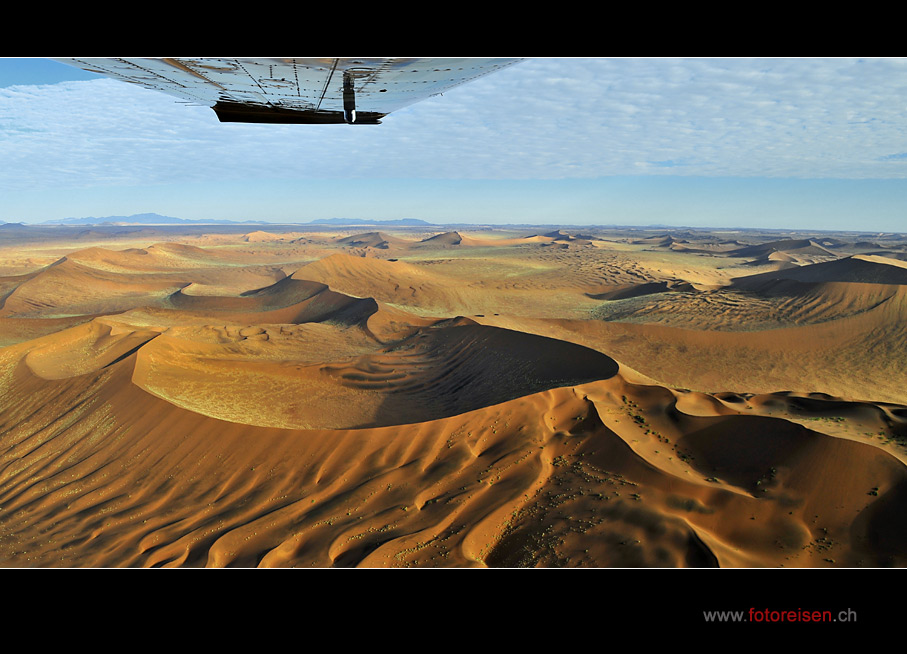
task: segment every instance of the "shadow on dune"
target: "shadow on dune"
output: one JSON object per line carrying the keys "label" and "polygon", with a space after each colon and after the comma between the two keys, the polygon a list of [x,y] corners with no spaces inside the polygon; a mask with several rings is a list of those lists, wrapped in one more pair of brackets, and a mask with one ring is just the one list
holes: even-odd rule
{"label": "shadow on dune", "polygon": [[420,331],[384,353],[360,362],[355,369],[345,369],[335,373],[343,385],[364,390],[381,388],[384,397],[373,419],[357,427],[386,426],[436,420],[497,404],[545,390],[611,378],[618,372],[618,364],[611,358],[599,352],[568,342],[505,329],[480,325],[466,318],[458,318]]}
{"label": "shadow on dune", "polygon": [[907,540],[907,523],[904,519],[904,509],[907,504],[907,480],[902,480],[881,495],[878,501],[856,518],[851,529],[851,537],[865,546],[877,558],[868,563],[874,567],[886,567],[896,565],[905,552],[904,544]]}

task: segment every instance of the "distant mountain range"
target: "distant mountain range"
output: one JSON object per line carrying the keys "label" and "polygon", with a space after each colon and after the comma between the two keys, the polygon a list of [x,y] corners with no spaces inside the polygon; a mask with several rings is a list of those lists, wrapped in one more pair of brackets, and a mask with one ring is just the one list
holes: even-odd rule
{"label": "distant mountain range", "polygon": [[[143,213],[126,216],[120,216],[68,218],[45,221],[40,224],[53,225],[95,225],[119,223],[160,225],[165,224],[253,224],[268,225],[272,222],[257,220],[244,221],[205,219],[193,220],[179,218],[152,213]],[[419,219],[375,220],[344,218],[331,218],[329,219],[319,219],[300,224],[360,225],[419,226],[433,224]]]}
{"label": "distant mountain range", "polygon": [[152,213],[143,213],[126,216],[120,216],[69,218],[45,221],[40,224],[57,225],[96,225],[114,223],[147,224],[223,224],[227,223],[244,224],[269,224],[265,221],[238,221],[207,219],[193,220],[184,219]]}
{"label": "distant mountain range", "polygon": [[[67,225],[71,226],[88,225],[112,225],[116,224],[137,225],[253,225],[283,226],[290,225],[370,226],[384,226],[443,227],[482,230],[494,227],[552,229],[572,228],[583,229],[595,228],[622,229],[636,231],[665,230],[676,236],[682,234],[677,230],[691,230],[695,231],[710,230],[751,233],[776,233],[780,235],[797,234],[819,234],[826,230],[807,230],[769,229],[742,227],[689,227],[658,224],[642,225],[618,225],[614,224],[586,225],[573,225],[566,223],[539,224],[535,223],[478,224],[474,223],[434,223],[419,219],[374,220],[358,218],[339,218],[317,219],[306,222],[276,222],[261,220],[185,219],[153,213],[143,213],[126,216],[84,217],[79,218],[73,217],[45,221],[40,223],[5,222],[0,219],[0,227],[6,229],[21,228],[28,229],[40,225]],[[829,230],[829,233],[853,233],[858,240],[898,237],[900,233],[892,232],[864,233],[842,230]]]}

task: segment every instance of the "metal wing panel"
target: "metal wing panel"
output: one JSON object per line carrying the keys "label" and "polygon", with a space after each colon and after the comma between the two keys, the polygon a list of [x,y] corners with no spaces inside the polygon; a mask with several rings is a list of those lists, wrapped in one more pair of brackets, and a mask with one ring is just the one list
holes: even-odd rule
{"label": "metal wing panel", "polygon": [[436,58],[183,58],[121,59],[60,59],[65,63],[120,80],[134,83],[214,108],[222,121],[327,123],[334,122],[376,123],[386,114],[515,63],[520,59]]}
{"label": "metal wing panel", "polygon": [[363,110],[389,113],[515,63],[515,59],[410,59],[363,60],[340,60],[344,71],[349,71],[355,80],[357,103]]}
{"label": "metal wing panel", "polygon": [[157,59],[91,58],[81,59],[72,58],[57,60],[91,72],[98,73],[121,81],[134,83],[149,89],[156,90],[204,105],[211,106],[215,103],[219,88],[207,80],[199,79],[191,72],[172,59]]}

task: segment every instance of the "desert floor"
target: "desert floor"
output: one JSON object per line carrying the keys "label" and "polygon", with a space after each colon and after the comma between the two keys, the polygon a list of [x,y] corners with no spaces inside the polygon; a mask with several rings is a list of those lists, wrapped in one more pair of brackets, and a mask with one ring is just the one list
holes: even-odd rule
{"label": "desert floor", "polygon": [[140,226],[52,227],[0,225],[0,567],[524,567],[892,567],[907,563],[907,236],[881,234],[594,228],[404,228],[284,226]]}

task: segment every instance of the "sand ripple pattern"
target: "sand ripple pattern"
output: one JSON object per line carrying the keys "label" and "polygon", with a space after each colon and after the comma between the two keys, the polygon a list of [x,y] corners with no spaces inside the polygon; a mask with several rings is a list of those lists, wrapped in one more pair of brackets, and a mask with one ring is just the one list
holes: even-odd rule
{"label": "sand ripple pattern", "polygon": [[[88,375],[58,380],[40,379],[19,361],[5,359],[0,438],[0,566],[259,566],[335,567],[457,566],[600,566],[831,565],[903,565],[907,560],[901,515],[907,502],[907,475],[904,464],[869,444],[826,435],[781,418],[755,414],[756,398],[679,399],[670,389],[630,384],[617,375],[607,380],[545,391],[444,419],[403,426],[357,430],[293,431],[227,423],[190,412],[146,394],[128,381],[135,355]],[[48,401],[73,407],[63,416],[49,408]]]}

